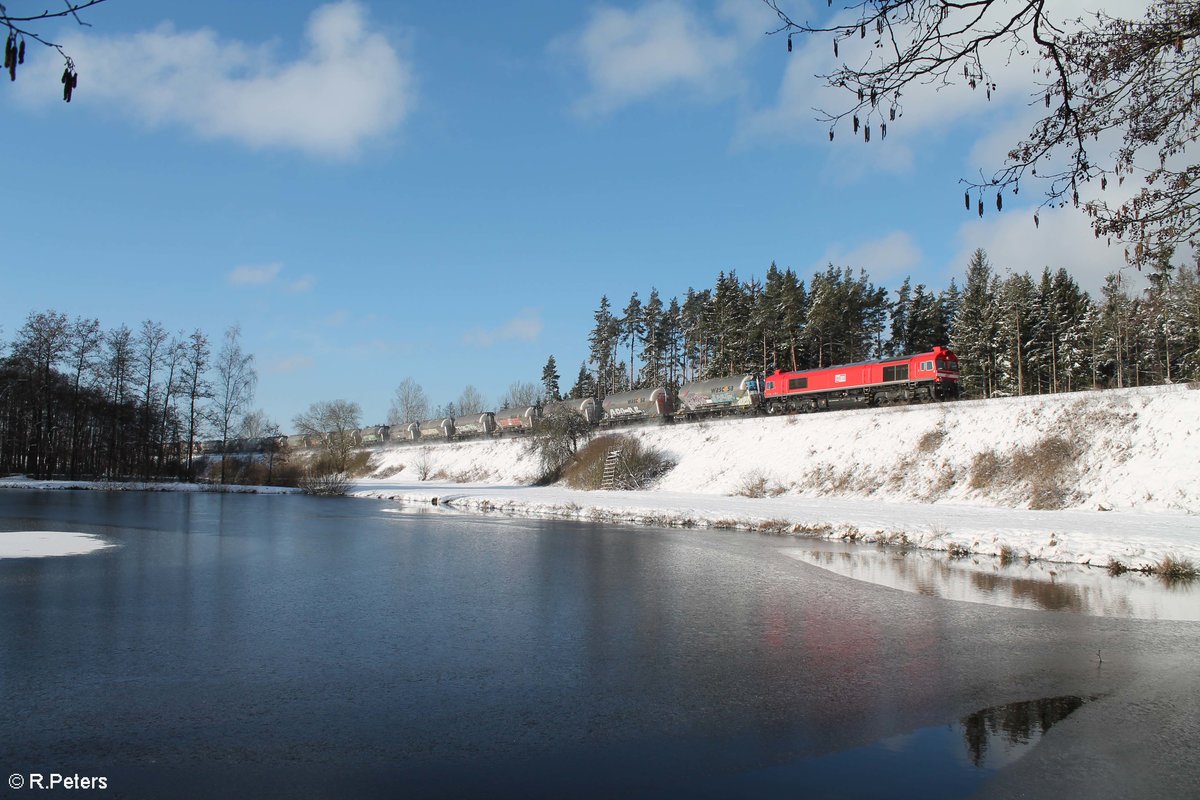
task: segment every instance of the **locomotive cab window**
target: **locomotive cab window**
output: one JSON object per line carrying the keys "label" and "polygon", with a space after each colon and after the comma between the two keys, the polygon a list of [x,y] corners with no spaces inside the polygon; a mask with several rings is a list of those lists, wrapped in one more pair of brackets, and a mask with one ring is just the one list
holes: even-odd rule
{"label": "locomotive cab window", "polygon": [[883,369],[883,378],[884,382],[900,381],[907,380],[909,376],[909,364],[900,364],[898,365],[885,366]]}
{"label": "locomotive cab window", "polygon": [[933,361],[923,361],[920,365],[920,371],[932,371],[934,363]]}
{"label": "locomotive cab window", "polygon": [[806,389],[808,385],[807,377],[790,379],[788,385],[788,390]]}

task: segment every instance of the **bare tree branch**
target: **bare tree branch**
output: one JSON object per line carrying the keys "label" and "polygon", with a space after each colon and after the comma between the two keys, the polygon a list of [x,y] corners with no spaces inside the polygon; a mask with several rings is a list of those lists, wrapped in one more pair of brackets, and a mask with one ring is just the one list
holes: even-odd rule
{"label": "bare tree branch", "polygon": [[58,11],[45,10],[39,13],[25,16],[10,14],[4,4],[0,2],[0,26],[7,29],[4,69],[9,72],[11,81],[16,81],[17,66],[24,63],[26,39],[56,50],[63,57],[65,66],[62,81],[64,88],[64,101],[69,102],[78,84],[78,75],[73,61],[60,45],[45,38],[32,28],[35,24],[59,18],[72,17],[80,26],[91,27],[89,23],[83,21],[78,12],[100,4],[107,0],[87,0],[80,2],[64,0],[65,9]]}
{"label": "bare tree branch", "polygon": [[[850,0],[824,24],[791,19],[776,0],[763,0],[778,15],[780,26],[767,34],[792,37],[831,35],[837,67],[817,78],[851,95],[843,108],[818,111],[833,138],[836,127],[845,120],[869,142],[873,122],[884,138],[889,124],[903,116],[903,92],[916,85],[947,86],[964,83],[990,97],[998,88],[984,59],[1032,57],[1037,65],[1032,102],[1045,104],[1045,114],[991,175],[966,181],[968,211],[975,192],[977,213],[984,213],[983,192],[995,191],[998,211],[1005,191],[1018,192],[1022,182],[1036,179],[1046,192],[1040,207],[1074,205],[1089,215],[1096,236],[1128,243],[1126,258],[1138,268],[1183,244],[1196,247],[1200,233],[1195,194],[1200,166],[1189,163],[1189,150],[1200,135],[1200,45],[1200,0],[1152,0],[1143,19],[1123,19],[1101,12],[1061,23],[1051,18],[1047,0]],[[1119,186],[1128,176],[1140,176],[1145,186],[1131,199],[1110,202],[1090,197],[1105,192],[1113,178]],[[843,60],[839,43],[872,36],[870,52],[855,66]],[[1100,187],[1081,202],[1080,189],[1084,183]]]}

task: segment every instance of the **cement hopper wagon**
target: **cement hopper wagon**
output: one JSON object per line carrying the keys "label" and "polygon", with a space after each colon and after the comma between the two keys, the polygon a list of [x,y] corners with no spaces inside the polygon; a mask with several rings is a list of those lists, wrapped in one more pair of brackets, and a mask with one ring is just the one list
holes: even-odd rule
{"label": "cement hopper wagon", "polygon": [[430,419],[417,423],[417,439],[446,440],[453,438],[455,432],[455,426],[454,419],[448,417]]}
{"label": "cement hopper wagon", "polygon": [[729,413],[752,413],[762,405],[761,381],[756,375],[746,374],[714,378],[685,384],[679,389],[676,416],[684,416],[690,419],[701,415]]}
{"label": "cement hopper wagon", "polygon": [[595,425],[599,423],[603,412],[597,400],[591,397],[580,399],[571,399],[545,404],[541,411],[541,418],[546,418],[567,413],[577,414],[590,424]]}
{"label": "cement hopper wagon", "polygon": [[652,419],[664,419],[675,411],[670,396],[665,387],[655,387],[608,395],[603,399],[603,418],[605,423],[612,424]]}
{"label": "cement hopper wagon", "polygon": [[458,438],[491,435],[497,429],[493,412],[482,412],[458,416],[453,419],[451,435]]}
{"label": "cement hopper wagon", "polygon": [[537,406],[527,406],[523,407],[508,407],[495,412],[494,417],[497,429],[501,434],[526,433],[532,431],[541,415],[540,411]]}

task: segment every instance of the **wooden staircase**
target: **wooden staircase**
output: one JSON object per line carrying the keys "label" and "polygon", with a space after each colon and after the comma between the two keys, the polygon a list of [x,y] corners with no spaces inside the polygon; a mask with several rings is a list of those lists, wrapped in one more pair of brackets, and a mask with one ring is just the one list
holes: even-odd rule
{"label": "wooden staircase", "polygon": [[620,450],[619,448],[609,450],[606,457],[604,465],[604,470],[600,488],[604,490],[611,490],[617,488],[616,483],[618,470],[621,460]]}

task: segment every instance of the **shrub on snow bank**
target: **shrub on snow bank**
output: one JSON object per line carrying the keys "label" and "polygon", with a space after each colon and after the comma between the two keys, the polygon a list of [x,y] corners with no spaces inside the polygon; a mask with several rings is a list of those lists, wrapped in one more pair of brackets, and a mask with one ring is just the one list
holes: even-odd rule
{"label": "shrub on snow bank", "polygon": [[575,456],[562,470],[562,479],[573,489],[601,489],[607,455],[614,450],[619,452],[615,488],[622,489],[644,488],[658,479],[673,467],[674,463],[659,450],[646,446],[637,438],[624,435],[609,434],[594,439],[579,449]]}

